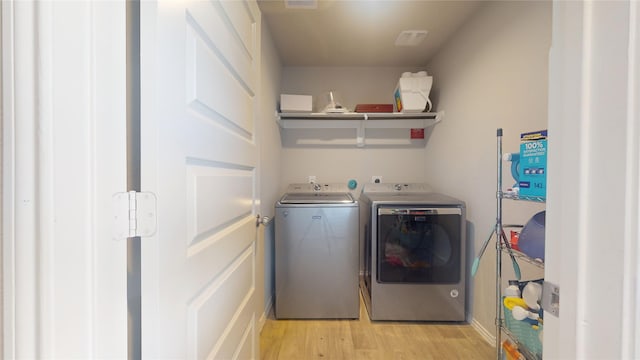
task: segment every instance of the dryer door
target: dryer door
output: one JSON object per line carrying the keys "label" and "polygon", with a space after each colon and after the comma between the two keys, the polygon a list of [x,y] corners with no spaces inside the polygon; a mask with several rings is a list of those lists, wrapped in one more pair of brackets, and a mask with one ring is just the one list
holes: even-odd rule
{"label": "dryer door", "polygon": [[378,211],[377,244],[377,281],[381,283],[456,283],[460,282],[462,256],[461,251],[462,235],[462,210],[458,208],[424,208],[380,207]]}

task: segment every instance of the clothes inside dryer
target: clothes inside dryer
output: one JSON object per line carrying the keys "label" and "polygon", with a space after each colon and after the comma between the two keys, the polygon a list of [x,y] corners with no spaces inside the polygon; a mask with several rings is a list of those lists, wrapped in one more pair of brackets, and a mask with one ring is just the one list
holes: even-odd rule
{"label": "clothes inside dryer", "polygon": [[457,241],[453,242],[448,234],[459,227],[459,216],[454,215],[447,218],[440,215],[418,210],[411,210],[412,213],[397,214],[398,209],[380,208],[379,212],[378,225],[378,250],[379,258],[378,281],[388,283],[422,283],[426,282],[437,283],[450,283],[459,281],[460,276],[458,263],[459,255]]}

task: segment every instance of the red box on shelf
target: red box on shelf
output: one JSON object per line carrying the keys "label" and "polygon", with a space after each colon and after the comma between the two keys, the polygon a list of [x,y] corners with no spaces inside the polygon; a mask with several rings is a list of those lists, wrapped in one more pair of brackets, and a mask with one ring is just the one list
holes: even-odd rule
{"label": "red box on shelf", "polygon": [[392,113],[393,111],[393,104],[357,104],[355,108],[355,112],[362,113]]}

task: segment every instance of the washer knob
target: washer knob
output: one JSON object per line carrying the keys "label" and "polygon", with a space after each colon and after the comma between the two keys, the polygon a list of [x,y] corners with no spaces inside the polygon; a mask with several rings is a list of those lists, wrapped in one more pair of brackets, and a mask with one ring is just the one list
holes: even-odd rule
{"label": "washer knob", "polygon": [[315,191],[320,191],[321,189],[321,185],[317,183],[315,183],[314,182],[313,187]]}
{"label": "washer knob", "polygon": [[399,184],[395,184],[394,187],[395,190],[398,191],[402,190],[402,186]]}

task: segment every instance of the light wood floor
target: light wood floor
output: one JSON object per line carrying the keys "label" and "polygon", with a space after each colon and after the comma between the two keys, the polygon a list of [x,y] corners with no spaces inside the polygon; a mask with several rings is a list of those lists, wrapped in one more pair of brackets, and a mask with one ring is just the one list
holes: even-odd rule
{"label": "light wood floor", "polygon": [[478,334],[469,324],[437,324],[421,322],[370,322],[365,307],[361,300],[359,320],[275,320],[272,313],[267,320],[260,335],[260,360],[289,359],[303,360],[310,359],[421,359],[495,359],[495,349]]}

